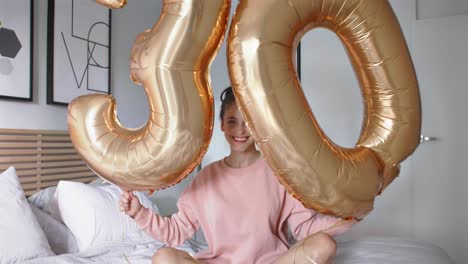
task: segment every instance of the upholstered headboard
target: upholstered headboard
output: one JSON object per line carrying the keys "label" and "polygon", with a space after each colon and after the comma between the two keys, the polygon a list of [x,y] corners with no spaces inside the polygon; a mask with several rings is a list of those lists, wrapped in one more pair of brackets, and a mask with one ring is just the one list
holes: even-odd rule
{"label": "upholstered headboard", "polygon": [[67,131],[53,130],[6,129],[0,129],[0,171],[6,170],[10,165],[16,168],[19,179],[27,196],[39,190],[55,185],[61,180],[67,180],[85,182],[90,182],[98,177],[87,167],[75,150]]}

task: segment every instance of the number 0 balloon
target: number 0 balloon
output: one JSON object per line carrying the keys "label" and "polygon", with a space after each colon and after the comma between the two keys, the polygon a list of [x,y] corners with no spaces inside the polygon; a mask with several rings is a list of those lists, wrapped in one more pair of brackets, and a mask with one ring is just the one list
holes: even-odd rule
{"label": "number 0 balloon", "polygon": [[[173,1],[165,1],[162,14],[156,25],[138,36],[131,51],[131,78],[144,87],[149,100],[150,118],[142,128],[132,130],[122,126],[116,116],[116,107],[114,98],[106,95],[89,95],[75,98],[69,106],[68,122],[69,130],[74,146],[91,168],[100,176],[128,190],[160,189],[178,182],[197,166],[206,151],[212,135],[213,119],[213,100],[210,84],[209,67],[222,42],[229,16],[230,2],[226,0],[194,1],[187,0]],[[126,1],[106,0],[98,1],[109,7],[123,7]]]}
{"label": "number 0 balloon", "polygon": [[[231,81],[242,113],[259,147],[280,180],[289,192],[300,200],[305,206],[327,214],[333,214],[344,218],[349,217],[361,218],[372,209],[375,196],[398,175],[400,162],[413,152],[418,144],[421,124],[419,94],[415,73],[401,29],[390,5],[387,0],[256,0],[252,1],[240,1],[231,25],[228,43],[228,57]],[[299,41],[306,32],[317,27],[325,27],[337,34],[346,48],[360,84],[365,103],[365,116],[360,137],[355,148],[349,149],[335,145],[320,128],[305,98],[295,72],[292,57]]]}

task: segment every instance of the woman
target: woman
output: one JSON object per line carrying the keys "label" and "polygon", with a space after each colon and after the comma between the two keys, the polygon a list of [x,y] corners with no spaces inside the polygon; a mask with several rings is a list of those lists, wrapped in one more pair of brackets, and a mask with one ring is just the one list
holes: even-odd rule
{"label": "woman", "polygon": [[[232,90],[229,86],[221,95],[221,128],[230,147],[230,155],[205,167],[185,190],[178,202],[179,212],[169,217],[161,217],[144,208],[131,192],[123,192],[120,202],[120,209],[135,220],[139,227],[156,239],[170,246],[158,250],[153,257],[153,263],[254,263],[258,264],[283,263],[331,263],[336,251],[336,244],[332,236],[344,232],[353,225],[355,221],[345,221],[304,208],[302,204],[287,193],[257,149],[236,104]],[[171,248],[182,243],[193,235],[201,226],[209,248],[192,257],[185,252]],[[290,249],[284,231],[289,227],[295,239],[299,241]]]}

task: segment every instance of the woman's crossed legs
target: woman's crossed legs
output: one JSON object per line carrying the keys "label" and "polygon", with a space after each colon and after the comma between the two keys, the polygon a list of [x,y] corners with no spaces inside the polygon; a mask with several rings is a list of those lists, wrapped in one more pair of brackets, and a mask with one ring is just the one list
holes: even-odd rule
{"label": "woman's crossed legs", "polygon": [[[336,242],[331,236],[325,233],[318,233],[308,237],[303,240],[298,242],[285,253],[278,258],[273,264],[331,264],[336,252]],[[200,263],[187,253],[183,251],[167,247],[159,249],[153,256],[152,261],[153,264],[187,264]]]}
{"label": "woman's crossed legs", "polygon": [[174,248],[168,247],[163,247],[165,248],[161,248],[153,255],[152,259],[152,263],[155,264],[155,263],[160,264],[182,264],[199,263],[191,256],[186,252]]}

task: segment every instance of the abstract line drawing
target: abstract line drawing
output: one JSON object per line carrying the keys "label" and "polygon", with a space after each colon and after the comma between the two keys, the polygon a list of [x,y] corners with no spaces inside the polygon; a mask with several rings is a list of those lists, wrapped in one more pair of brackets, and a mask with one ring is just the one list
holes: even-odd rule
{"label": "abstract line drawing", "polygon": [[103,93],[110,93],[110,40],[111,24],[110,11],[92,1],[62,0],[49,0],[49,13],[54,15],[49,17],[49,30],[48,51],[53,55],[49,57],[48,88],[47,103],[66,105],[77,96],[98,92]]}
{"label": "abstract line drawing", "polygon": [[86,54],[87,61],[86,66],[80,77],[76,71],[74,67],[73,63],[64,33],[65,32],[61,32],[62,39],[66,49],[67,54],[73,73],[76,82],[77,88],[81,88],[85,75],[87,79],[86,82],[86,89],[91,91],[102,92],[89,87],[89,72],[91,67],[97,67],[103,69],[109,69],[109,65],[100,64],[93,55],[95,51],[96,45],[110,49],[110,45],[105,43],[101,43],[97,41],[93,41],[90,37],[93,29],[97,26],[102,25],[110,29],[110,25],[103,22],[96,22],[89,28],[88,33],[86,37],[75,35],[74,30],[75,25],[74,23],[76,14],[75,13],[75,0],[72,0],[71,25],[71,37],[75,40],[82,41],[86,42],[87,47]]}
{"label": "abstract line drawing", "polygon": [[33,19],[33,0],[20,0],[14,1],[4,0],[0,0],[0,94],[0,98],[5,99],[11,99],[25,101],[32,101],[32,63],[33,59],[32,55],[33,33],[33,29],[32,25]]}

